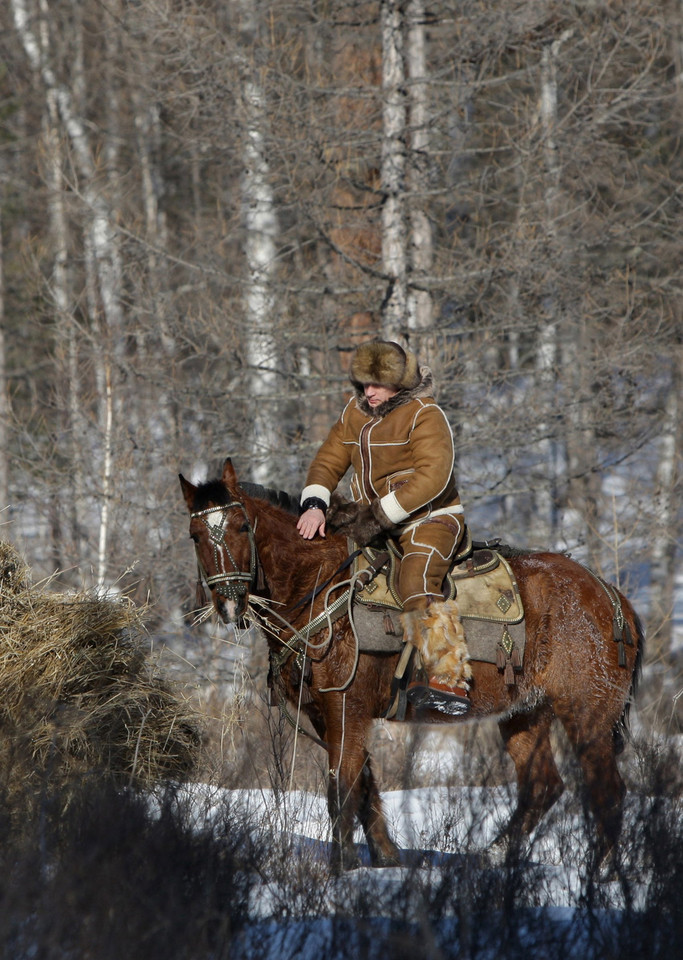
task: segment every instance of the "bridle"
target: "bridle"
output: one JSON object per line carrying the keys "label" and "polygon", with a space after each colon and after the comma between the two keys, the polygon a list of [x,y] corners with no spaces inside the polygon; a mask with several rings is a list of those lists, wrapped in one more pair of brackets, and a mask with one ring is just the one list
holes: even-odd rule
{"label": "bridle", "polygon": [[[247,594],[250,588],[256,584],[259,567],[253,528],[249,520],[245,506],[241,501],[233,501],[223,505],[210,507],[190,514],[191,519],[197,519],[204,523],[208,533],[209,540],[213,547],[213,557],[215,569],[219,572],[209,577],[199,556],[199,545],[195,543],[195,549],[200,579],[204,580],[209,588],[228,600],[236,601]],[[239,508],[244,515],[250,544],[250,564],[249,571],[241,571],[225,539],[228,525],[228,512],[234,508]],[[218,515],[215,521],[211,518]]]}

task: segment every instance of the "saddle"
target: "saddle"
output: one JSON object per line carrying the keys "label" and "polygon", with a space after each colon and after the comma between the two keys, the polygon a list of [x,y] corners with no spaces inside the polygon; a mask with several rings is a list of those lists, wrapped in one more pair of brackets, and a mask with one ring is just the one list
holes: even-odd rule
{"label": "saddle", "polygon": [[[458,613],[462,622],[471,660],[494,663],[504,672],[506,681],[510,686],[515,684],[515,673],[522,670],[525,641],[524,609],[515,578],[505,556],[491,545],[474,542],[468,530],[443,584],[444,599],[457,599]],[[364,546],[354,562],[354,577],[359,578],[363,586],[355,595],[354,616],[360,649],[365,652],[397,652],[402,649],[401,603],[397,588],[400,553],[392,540],[388,542],[385,550]]]}
{"label": "saddle", "polygon": [[[394,540],[387,540],[385,551],[369,546],[362,548],[354,563],[354,573],[357,577],[363,571],[370,571],[371,575],[362,594],[358,596],[359,601],[389,608],[403,609],[397,587],[398,575],[401,558],[400,552]],[[452,562],[451,567],[443,583],[443,600],[454,599],[457,593],[457,581],[467,577],[483,574],[498,567],[500,557],[487,544],[475,543],[466,526],[465,535]],[[353,552],[357,545],[349,539],[349,553]],[[382,561],[378,568],[378,559]],[[388,553],[388,560],[383,556]]]}
{"label": "saddle", "polygon": [[[516,685],[515,674],[522,670],[525,642],[524,610],[516,581],[509,565],[502,553],[487,543],[473,542],[468,529],[443,584],[444,599],[456,599],[471,660],[495,663],[509,686]],[[389,705],[384,715],[388,719],[405,720],[407,703],[406,690],[410,678],[421,669],[419,655],[412,646],[403,643],[403,629],[400,616],[403,606],[396,587],[400,554],[395,544],[388,540],[384,549],[368,546],[360,548],[349,538],[349,557],[347,564],[352,567],[352,584],[319,615],[297,634],[304,642],[350,610],[359,651],[371,653],[401,653],[393,678]],[[293,647],[289,644],[278,659],[271,652],[268,680],[271,705],[279,705],[286,718],[296,726],[296,722],[289,716],[279,681],[282,665],[292,655]],[[309,702],[308,684],[311,676],[310,661],[303,647],[296,652],[294,682],[297,686],[303,671],[302,702]]]}

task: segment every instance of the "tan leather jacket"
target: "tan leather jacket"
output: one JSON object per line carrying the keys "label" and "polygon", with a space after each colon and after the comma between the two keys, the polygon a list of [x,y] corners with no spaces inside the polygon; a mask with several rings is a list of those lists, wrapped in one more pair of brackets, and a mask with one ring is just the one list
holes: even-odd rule
{"label": "tan leather jacket", "polygon": [[463,513],[453,475],[454,453],[452,433],[445,415],[433,398],[404,391],[373,412],[359,395],[350,400],[311,464],[301,499],[319,497],[329,504],[331,494],[350,466],[355,472],[350,486],[355,501],[369,503],[378,498],[387,517],[395,526],[426,518],[436,511],[440,513]]}

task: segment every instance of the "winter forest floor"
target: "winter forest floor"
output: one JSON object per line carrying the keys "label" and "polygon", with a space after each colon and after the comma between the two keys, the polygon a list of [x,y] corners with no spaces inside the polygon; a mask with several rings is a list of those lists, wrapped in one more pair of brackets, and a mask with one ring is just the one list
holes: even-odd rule
{"label": "winter forest floor", "polygon": [[[555,746],[567,791],[524,846],[499,863],[488,859],[486,848],[515,805],[514,771],[502,749],[495,721],[467,723],[448,731],[378,722],[368,743],[390,828],[402,851],[400,867],[373,870],[360,832],[361,868],[336,877],[330,870],[330,828],[326,805],[326,760],[320,748],[295,732],[265,701],[265,662],[259,647],[235,647],[225,630],[201,635],[191,655],[183,656],[153,639],[162,672],[182,683],[204,732],[201,755],[192,775],[156,775],[155,784],[103,775],[102,762],[70,766],[65,759],[91,721],[91,740],[104,758],[113,734],[97,727],[98,717],[111,726],[116,701],[132,716],[144,691],[143,721],[128,747],[138,759],[153,748],[150,724],[155,716],[160,738],[190,751],[191,723],[182,741],[168,712],[173,687],[150,683],[129,636],[135,625],[125,612],[124,629],[130,660],[121,660],[120,691],[82,687],[84,653],[92,666],[92,634],[69,631],[69,646],[56,649],[54,637],[41,648],[63,702],[41,734],[42,754],[35,754],[34,738],[5,738],[0,795],[0,955],[14,960],[78,958],[148,960],[252,960],[384,958],[419,960],[538,958],[666,960],[677,957],[683,931],[683,794],[680,674],[648,665],[631,719],[632,736],[619,762],[627,788],[624,829],[615,875],[603,883],[593,863],[594,836],[575,761],[562,734],[554,732]],[[33,717],[42,715],[35,688],[25,681],[22,695],[5,696],[5,725],[10,698],[24,716],[33,689]],[[117,621],[96,645],[105,678],[108,645],[122,658]],[[76,675],[81,685],[71,701],[63,693]],[[251,654],[250,675],[240,666],[240,653]],[[37,653],[32,670],[44,680]],[[163,693],[164,713],[154,713]]]}

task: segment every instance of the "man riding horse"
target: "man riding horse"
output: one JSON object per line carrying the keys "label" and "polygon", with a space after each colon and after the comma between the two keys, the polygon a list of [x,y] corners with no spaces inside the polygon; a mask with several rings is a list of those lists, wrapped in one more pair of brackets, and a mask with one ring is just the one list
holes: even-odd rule
{"label": "man riding horse", "polygon": [[464,513],[454,479],[454,447],[451,429],[444,413],[433,398],[433,379],[429,367],[419,365],[416,356],[393,341],[376,340],[359,345],[352,358],[350,376],[355,392],[310,465],[302,496],[298,531],[304,539],[325,535],[326,517],[332,493],[350,466],[354,472],[351,484],[353,503],[336,511],[333,526],[364,546],[380,535],[395,540],[401,555],[397,586],[403,605],[404,640],[418,648],[429,682],[412,681],[407,694],[412,703],[452,714],[464,714],[469,708],[468,690],[471,674],[464,634],[454,601],[443,601],[442,585],[465,531]]}

